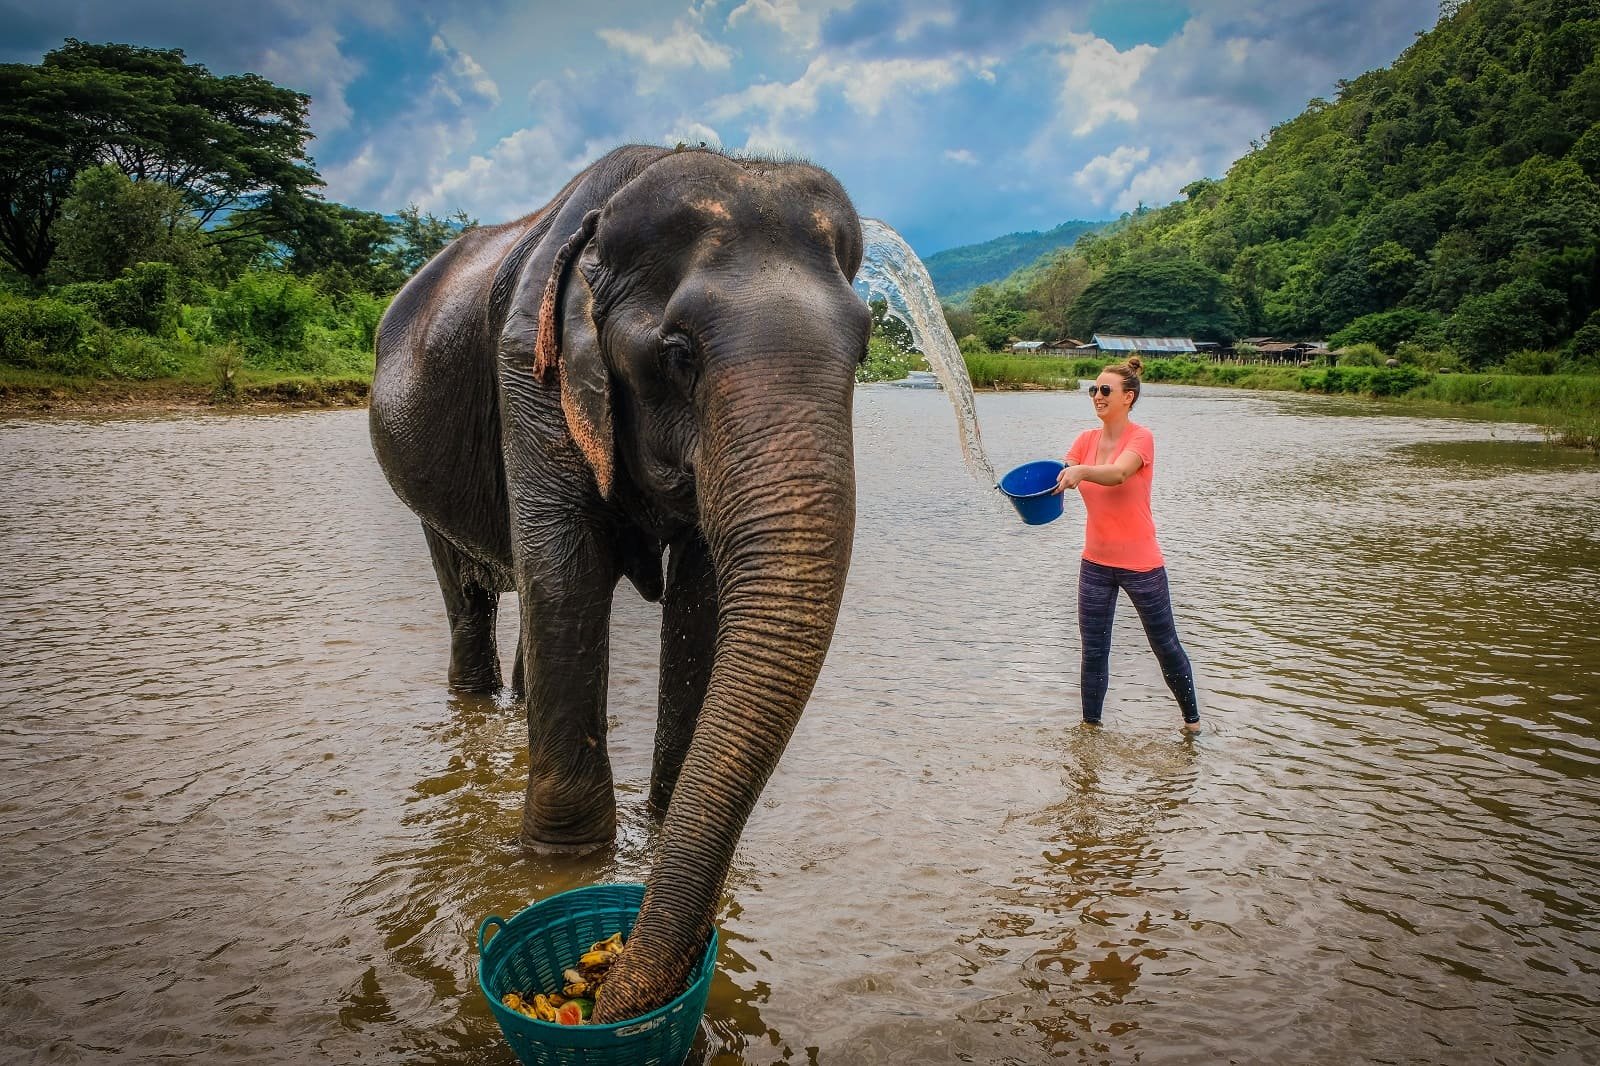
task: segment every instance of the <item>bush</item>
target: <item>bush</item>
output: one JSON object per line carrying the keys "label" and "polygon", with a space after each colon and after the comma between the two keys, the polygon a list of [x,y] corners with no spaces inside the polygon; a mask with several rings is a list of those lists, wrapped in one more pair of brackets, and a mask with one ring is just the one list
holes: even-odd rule
{"label": "bush", "polygon": [[1521,350],[1508,355],[1504,361],[1503,368],[1507,373],[1525,375],[1548,375],[1556,372],[1559,362],[1559,353],[1552,351]]}
{"label": "bush", "polygon": [[291,369],[304,369],[299,358],[306,346],[308,328],[328,316],[328,300],[312,286],[290,275],[246,272],[213,299],[209,321],[210,339],[236,339],[254,364]]}
{"label": "bush", "polygon": [[80,282],[62,286],[57,293],[58,298],[87,308],[104,324],[113,328],[134,329],[157,335],[171,335],[179,322],[179,306],[175,297],[176,270],[168,263],[151,262],[136,264],[115,280],[106,282]]}
{"label": "bush", "polygon": [[141,332],[102,330],[99,344],[102,363],[113,377],[136,380],[149,380],[171,375],[179,371],[179,363],[168,348],[155,339]]}
{"label": "bush", "polygon": [[1401,343],[1416,338],[1420,332],[1438,332],[1442,326],[1442,320],[1438,315],[1410,308],[1399,308],[1393,310],[1363,315],[1329,338],[1327,343],[1334,348],[1347,348],[1360,344],[1373,344],[1384,353],[1393,353]]}
{"label": "bush", "polygon": [[1414,365],[1431,372],[1452,372],[1461,369],[1461,360],[1453,349],[1446,347],[1427,347],[1418,342],[1404,342],[1396,347],[1395,356],[1404,365]]}
{"label": "bush", "polygon": [[74,375],[87,372],[94,358],[87,345],[96,329],[92,316],[82,308],[62,300],[47,298],[30,299],[0,294],[0,361],[11,366]]}
{"label": "bush", "polygon": [[1580,372],[1600,369],[1600,310],[1590,315],[1584,324],[1573,336],[1568,343],[1565,353],[1565,361],[1568,366]]}
{"label": "bush", "polygon": [[882,337],[875,335],[869,338],[867,360],[856,368],[856,380],[862,382],[887,381],[904,379],[910,370],[924,368],[927,364],[920,354],[906,352]]}
{"label": "bush", "polygon": [[1338,365],[1354,367],[1377,367],[1385,361],[1384,354],[1377,344],[1369,342],[1362,342],[1349,345],[1341,349],[1336,356]]}

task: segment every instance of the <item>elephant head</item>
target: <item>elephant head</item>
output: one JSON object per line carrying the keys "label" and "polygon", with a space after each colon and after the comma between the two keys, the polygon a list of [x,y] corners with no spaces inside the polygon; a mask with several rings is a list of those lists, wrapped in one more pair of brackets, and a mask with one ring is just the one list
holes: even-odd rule
{"label": "elephant head", "polygon": [[[851,286],[863,252],[859,218],[836,179],[812,165],[731,159],[713,151],[663,152],[624,174],[602,198],[572,194],[511,296],[498,347],[507,401],[502,417],[507,453],[540,448],[544,461],[507,462],[507,481],[524,556],[547,550],[534,519],[557,481],[568,496],[575,455],[588,470],[586,513],[611,516],[593,524],[623,571],[647,594],[664,593],[661,718],[651,799],[666,815],[635,932],[595,1008],[600,1021],[632,1017],[674,997],[704,948],[739,836],[813,689],[831,640],[849,565],[854,523],[852,400],[855,367],[865,354],[871,315]],[[532,776],[584,777],[571,760],[593,763],[597,736],[603,763],[603,675],[572,741],[532,742]],[[542,729],[535,707],[570,698],[575,659],[555,655],[566,676],[540,678],[550,658],[524,620],[524,650],[529,660],[530,729]],[[530,779],[531,837],[541,836],[540,804],[565,810],[591,802],[596,790],[536,789]],[[570,447],[551,446],[542,414],[557,395]],[[663,544],[672,555],[664,580],[658,567]],[[606,552],[565,549],[568,560]]]}

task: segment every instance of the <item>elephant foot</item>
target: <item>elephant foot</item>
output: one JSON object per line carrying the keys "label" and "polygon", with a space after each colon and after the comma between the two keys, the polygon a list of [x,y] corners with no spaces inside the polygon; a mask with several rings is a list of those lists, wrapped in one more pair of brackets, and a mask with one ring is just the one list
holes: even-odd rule
{"label": "elephant foot", "polygon": [[452,654],[448,677],[449,687],[454,691],[468,693],[495,693],[503,687],[501,668],[497,658],[492,655],[464,655]]}
{"label": "elephant foot", "polygon": [[525,807],[519,839],[522,846],[531,851],[547,854],[579,854],[608,847],[614,842],[616,835],[616,815],[609,788],[605,794],[605,804],[597,802],[563,808],[552,805],[530,805]]}
{"label": "elephant foot", "polygon": [[501,690],[503,686],[499,671],[462,673],[451,670],[448,679],[448,687],[453,693],[491,695]]}
{"label": "elephant foot", "polygon": [[614,838],[585,842],[552,842],[535,839],[524,833],[518,836],[518,845],[526,851],[540,855],[584,855],[610,847],[614,841]]}

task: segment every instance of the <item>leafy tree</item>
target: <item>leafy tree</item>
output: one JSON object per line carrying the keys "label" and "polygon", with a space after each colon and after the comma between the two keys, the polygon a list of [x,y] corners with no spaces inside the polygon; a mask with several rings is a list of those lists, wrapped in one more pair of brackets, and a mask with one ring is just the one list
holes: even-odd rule
{"label": "leafy tree", "polygon": [[58,248],[50,272],[65,281],[110,281],[138,262],[160,262],[194,268],[203,257],[199,231],[178,190],[157,181],[132,182],[114,166],[100,164],[80,172],[52,227],[51,234]]}
{"label": "leafy tree", "polygon": [[1385,353],[1393,353],[1401,343],[1411,340],[1423,331],[1437,331],[1442,325],[1442,320],[1435,314],[1411,308],[1400,308],[1395,310],[1370,314],[1357,319],[1347,327],[1328,338],[1329,345],[1339,349],[1362,343],[1372,344]]}
{"label": "leafy tree", "polygon": [[1096,332],[1141,335],[1185,335],[1230,342],[1239,335],[1240,319],[1237,304],[1222,274],[1199,262],[1188,258],[1164,257],[1135,260],[1116,265],[1088,286],[1071,308],[1070,319],[1075,334],[1086,337]]}
{"label": "leafy tree", "polygon": [[1020,294],[1013,288],[1000,289],[989,285],[979,285],[969,297],[969,306],[973,314],[977,335],[992,352],[1004,348],[1019,328],[1023,317]]}
{"label": "leafy tree", "polygon": [[1446,324],[1447,335],[1470,369],[1485,367],[1514,351],[1542,348],[1554,340],[1551,318],[1562,302],[1559,294],[1529,279],[1518,279],[1492,292],[1467,298]]}
{"label": "leafy tree", "polygon": [[887,300],[881,297],[869,301],[869,308],[872,318],[872,336],[880,338],[886,343],[901,353],[919,355],[923,354],[916,345],[911,329],[898,317],[889,313]]}
{"label": "leafy tree", "polygon": [[[70,38],[36,65],[0,64],[0,257],[25,276],[39,278],[56,252],[51,230],[80,172],[98,163],[109,163],[137,182],[162,182],[179,191],[200,227],[231,211],[262,205],[271,193],[290,199],[321,182],[305,154],[307,97],[252,74],[217,77],[201,65],[186,63],[183,51],[118,44],[95,45]],[[278,221],[263,213],[255,218],[262,232],[275,230]],[[210,239],[239,238],[247,231],[231,226]]]}
{"label": "leafy tree", "polygon": [[415,203],[410,203],[399,212],[395,241],[388,256],[389,264],[404,278],[409,278],[429,260],[464,231],[476,227],[479,222],[460,210],[442,219],[429,213],[423,214]]}
{"label": "leafy tree", "polygon": [[303,276],[316,275],[325,289],[334,292],[393,293],[407,278],[396,261],[397,226],[382,215],[310,197],[276,199],[258,209],[230,216],[227,226],[241,225],[256,233],[255,211],[267,212],[283,223],[275,239],[259,237],[227,242],[226,248],[240,269],[259,268],[284,269]]}

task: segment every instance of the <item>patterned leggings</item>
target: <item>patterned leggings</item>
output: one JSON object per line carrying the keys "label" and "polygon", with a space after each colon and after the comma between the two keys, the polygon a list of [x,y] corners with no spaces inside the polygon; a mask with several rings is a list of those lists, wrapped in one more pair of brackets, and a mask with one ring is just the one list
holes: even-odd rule
{"label": "patterned leggings", "polygon": [[1118,589],[1125,589],[1139,614],[1151,647],[1158,659],[1167,685],[1176,698],[1185,722],[1198,722],[1199,712],[1190,661],[1179,640],[1173,617],[1165,567],[1139,572],[1081,560],[1078,606],[1082,652],[1081,685],[1083,721],[1099,723],[1109,680],[1109,665],[1112,625]]}

